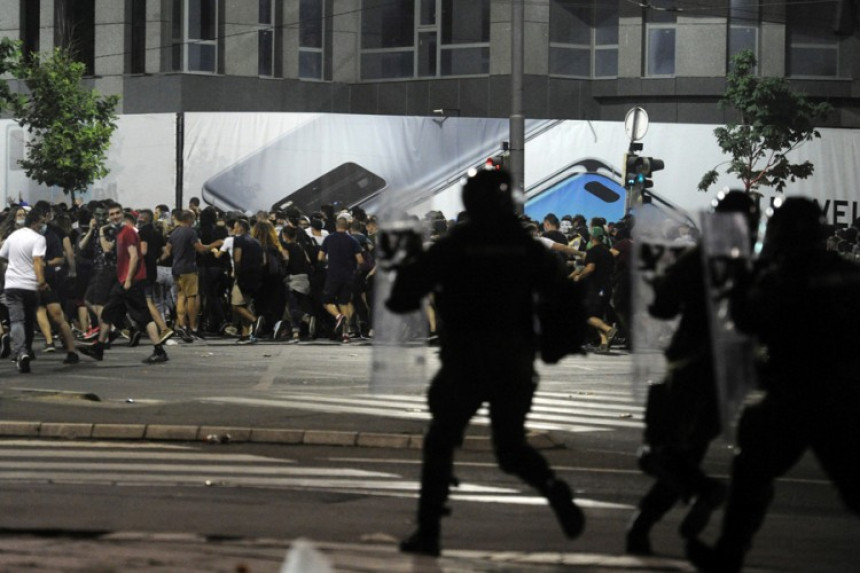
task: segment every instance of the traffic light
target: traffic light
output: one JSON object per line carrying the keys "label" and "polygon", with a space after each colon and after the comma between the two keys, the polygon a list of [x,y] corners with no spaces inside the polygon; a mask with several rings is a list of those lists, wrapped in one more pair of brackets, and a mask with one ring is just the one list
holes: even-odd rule
{"label": "traffic light", "polygon": [[650,157],[642,157],[635,155],[627,155],[625,161],[625,168],[624,179],[625,187],[631,188],[635,186],[640,190],[647,189],[653,187],[653,182],[650,178],[653,172],[664,169],[664,161]]}

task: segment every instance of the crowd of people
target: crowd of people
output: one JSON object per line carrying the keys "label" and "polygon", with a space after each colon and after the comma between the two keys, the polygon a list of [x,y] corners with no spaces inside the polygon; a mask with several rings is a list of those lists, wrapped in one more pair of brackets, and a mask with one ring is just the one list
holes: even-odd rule
{"label": "crowd of people", "polygon": [[[98,201],[72,206],[39,201],[33,205],[13,204],[0,217],[0,243],[4,282],[0,326],[0,357],[12,357],[20,372],[27,372],[39,353],[56,352],[60,346],[66,352],[65,363],[77,363],[81,353],[101,361],[115,339],[125,337],[129,346],[137,346],[145,334],[154,348],[146,363],[167,362],[166,344],[173,336],[188,344],[205,337],[235,337],[238,344],[253,344],[263,337],[290,343],[323,336],[343,341],[372,336],[371,311],[376,221],[357,208],[336,213],[332,205],[308,216],[296,210],[248,214],[222,211],[192,198],[187,208],[170,210],[166,205],[140,209],[125,208],[113,201]],[[37,329],[45,340],[40,347],[33,347]]]}

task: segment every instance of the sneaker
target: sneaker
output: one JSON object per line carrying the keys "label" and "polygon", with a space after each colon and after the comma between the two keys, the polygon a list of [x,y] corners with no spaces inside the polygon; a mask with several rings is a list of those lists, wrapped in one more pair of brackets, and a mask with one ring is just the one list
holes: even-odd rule
{"label": "sneaker", "polygon": [[276,322],[273,332],[273,340],[277,340],[286,330],[284,327],[284,321],[280,320]]}
{"label": "sneaker", "polygon": [[87,330],[83,337],[83,340],[88,341],[92,341],[98,338],[100,330],[99,326],[94,326]]}
{"label": "sneaker", "polygon": [[196,330],[192,330],[190,333],[192,337],[196,340],[203,340],[205,339],[200,330]]}
{"label": "sneaker", "polygon": [[130,334],[128,346],[131,347],[137,347],[139,344],[142,337],[142,331],[138,329],[134,329]]}
{"label": "sneaker", "polygon": [[317,320],[315,316],[311,316],[308,320],[308,335],[311,339],[315,339],[317,334],[316,328],[317,326]]}
{"label": "sneaker", "polygon": [[167,353],[158,353],[154,352],[153,354],[141,361],[145,364],[150,364],[163,363],[169,360]]}
{"label": "sneaker", "polygon": [[114,341],[121,336],[120,331],[116,329],[112,329],[109,334],[106,343],[109,345]]}
{"label": "sneaker", "polygon": [[610,344],[602,344],[597,347],[593,348],[592,352],[595,354],[599,354],[606,355],[611,354]]}
{"label": "sneaker", "polygon": [[259,338],[262,333],[262,329],[264,324],[264,320],[263,316],[259,316],[255,321],[251,333],[251,337]]}
{"label": "sneaker", "polygon": [[406,539],[400,542],[399,547],[400,551],[406,553],[425,555],[433,557],[439,557],[441,550],[438,533],[437,535],[430,534],[419,529]]}
{"label": "sneaker", "polygon": [[612,326],[610,330],[606,332],[607,341],[607,345],[611,345],[614,339],[618,333],[618,331],[617,327],[613,326]]}
{"label": "sneaker", "polygon": [[350,343],[350,337],[348,334],[344,334],[342,337],[342,343],[346,344],[349,343]]}
{"label": "sneaker", "polygon": [[237,340],[237,344],[241,345],[245,345],[256,344],[258,340],[256,336],[250,335],[248,336],[242,336]]}
{"label": "sneaker", "polygon": [[335,334],[346,334],[344,328],[345,316],[339,313],[336,318],[336,321],[334,329]]}
{"label": "sneaker", "polygon": [[194,339],[187,327],[179,326],[175,329],[182,341],[188,343],[193,343]]}
{"label": "sneaker", "polygon": [[163,344],[175,334],[174,330],[168,327],[161,333],[158,344]]}
{"label": "sneaker", "polygon": [[550,484],[547,491],[546,496],[566,536],[572,539],[578,537],[584,529],[585,521],[585,517],[582,511],[573,501],[573,494],[568,484],[561,480],[555,479]]}
{"label": "sneaker", "polygon": [[239,335],[239,334],[238,330],[235,325],[230,324],[230,325],[225,326],[223,329],[223,334],[227,336],[235,337]]}
{"label": "sneaker", "polygon": [[288,343],[294,344],[298,344],[300,341],[300,331],[298,330],[293,330],[291,339]]}
{"label": "sneaker", "polygon": [[68,352],[66,356],[62,362],[65,364],[76,364],[80,362],[79,355],[75,352]]}
{"label": "sneaker", "polygon": [[11,339],[9,333],[4,333],[0,338],[0,358],[6,358],[10,355],[11,351]]}
{"label": "sneaker", "polygon": [[30,373],[30,365],[31,357],[27,353],[23,353],[17,358],[16,362],[17,368],[20,373]]}
{"label": "sneaker", "polygon": [[53,342],[47,342],[46,340],[43,350],[43,352],[48,353],[52,353],[56,352],[56,349]]}
{"label": "sneaker", "polygon": [[104,354],[104,344],[97,342],[90,345],[81,345],[76,348],[81,353],[92,358],[98,361],[102,361]]}
{"label": "sneaker", "polygon": [[132,333],[132,329],[127,328],[125,329],[121,329],[120,331],[120,335],[127,340],[130,340],[131,338]]}

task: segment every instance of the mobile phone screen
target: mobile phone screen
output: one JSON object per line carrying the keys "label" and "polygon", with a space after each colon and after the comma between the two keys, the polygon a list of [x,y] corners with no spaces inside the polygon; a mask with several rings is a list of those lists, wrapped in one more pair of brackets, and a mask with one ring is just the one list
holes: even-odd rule
{"label": "mobile phone screen", "polygon": [[566,178],[527,200],[524,213],[537,220],[541,220],[549,213],[553,213],[560,217],[567,214],[582,214],[588,219],[595,217],[603,217],[610,221],[618,220],[624,216],[626,192],[618,183],[602,175],[591,173],[580,173]]}
{"label": "mobile phone screen", "polygon": [[356,163],[348,162],[342,164],[295,191],[273,205],[273,210],[282,210],[291,206],[297,207],[304,213],[311,213],[319,210],[322,205],[338,203],[347,208],[354,206],[373,196],[386,186],[386,180]]}

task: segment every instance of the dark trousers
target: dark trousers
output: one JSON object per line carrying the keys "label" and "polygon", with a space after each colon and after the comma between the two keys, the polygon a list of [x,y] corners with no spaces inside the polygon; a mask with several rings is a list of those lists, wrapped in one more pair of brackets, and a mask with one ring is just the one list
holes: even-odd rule
{"label": "dark trousers", "polygon": [[228,283],[226,279],[225,270],[221,267],[215,266],[211,267],[200,267],[198,271],[199,281],[199,293],[201,305],[200,311],[202,318],[201,324],[207,325],[211,332],[216,332],[225,321],[225,302]]}
{"label": "dark trousers", "polygon": [[533,352],[527,349],[529,344],[514,337],[481,333],[472,339],[464,338],[443,347],[442,358],[443,366],[434,379],[428,392],[428,403],[432,418],[424,443],[418,515],[419,528],[430,531],[438,530],[440,517],[446,513],[445,507],[453,477],[454,450],[462,444],[465,430],[470,420],[484,402],[488,403],[494,449],[500,469],[519,477],[545,495],[554,474],[543,456],[527,443],[524,422],[531,407],[536,381],[533,365]]}
{"label": "dark trousers", "polygon": [[820,385],[801,391],[781,390],[777,392],[771,391],[761,402],[746,409],[741,418],[738,429],[739,454],[733,459],[730,491],[717,549],[730,559],[740,561],[751,545],[753,537],[760,527],[774,493],[774,481],[793,467],[807,450],[811,449],[850,511],[860,515],[860,450],[856,447],[860,440],[860,418],[856,415],[860,403],[860,390],[855,380],[841,381],[822,375]]}
{"label": "dark trousers", "polygon": [[18,357],[23,354],[32,352],[32,346],[36,316],[39,299],[37,291],[10,288],[5,290],[6,299],[10,322],[10,335],[12,343],[11,348],[13,356]]}

